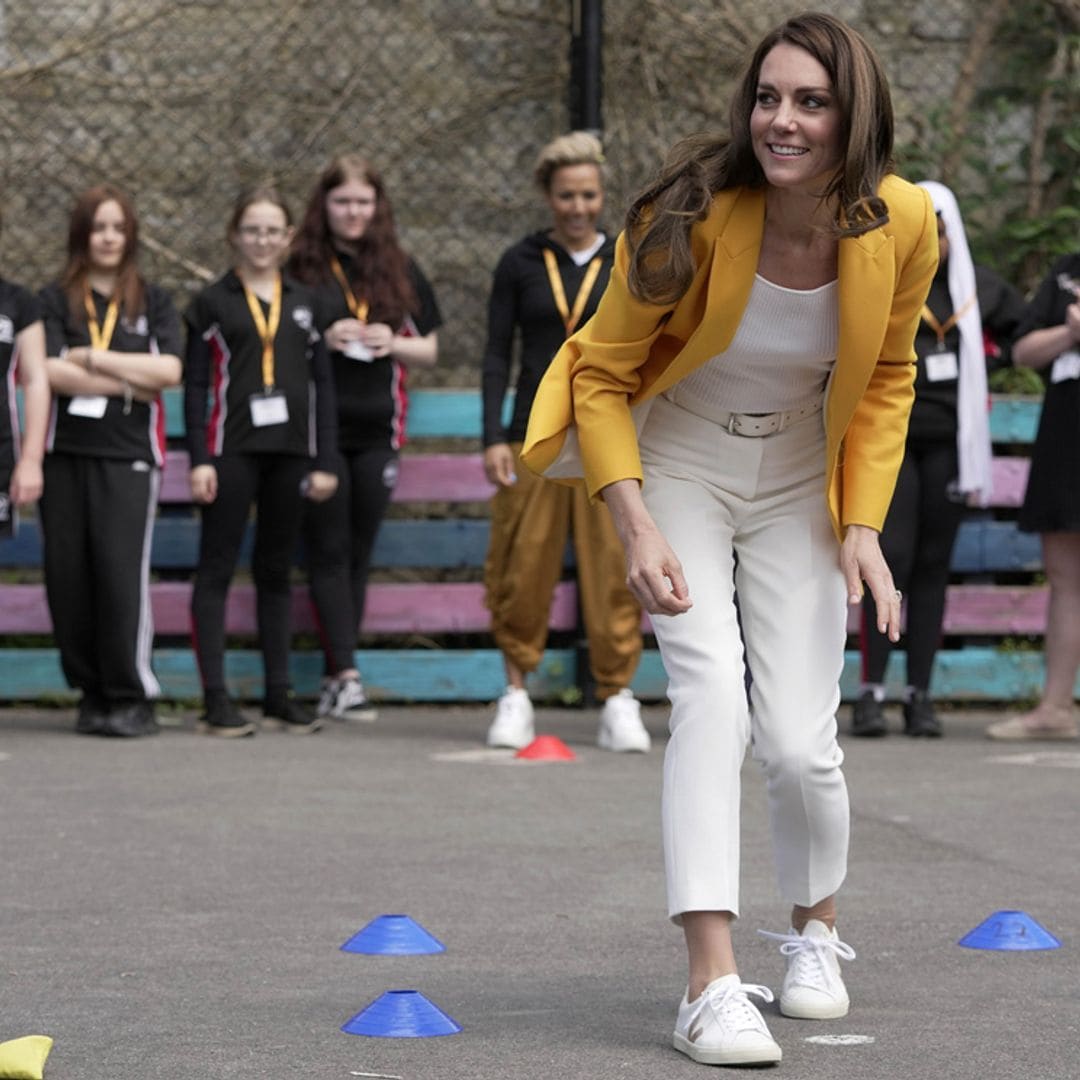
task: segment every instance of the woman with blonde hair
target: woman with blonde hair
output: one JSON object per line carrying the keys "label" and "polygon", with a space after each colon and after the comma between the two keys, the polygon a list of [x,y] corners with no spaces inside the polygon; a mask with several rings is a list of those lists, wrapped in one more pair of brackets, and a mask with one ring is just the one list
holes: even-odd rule
{"label": "woman with blonde hair", "polygon": [[[561,576],[567,533],[573,533],[577,560],[577,579],[597,696],[604,701],[598,735],[599,746],[618,751],[648,751],[651,740],[640,719],[640,706],[629,687],[641,654],[640,608],[626,585],[622,549],[606,506],[589,500],[582,484],[572,489],[534,476],[519,464],[521,444],[536,390],[551,360],[568,336],[592,316],[610,276],[615,243],[598,226],[603,204],[603,156],[600,142],[588,132],[574,132],[551,141],[539,153],[534,176],[550,215],[549,227],[528,235],[505,252],[496,267],[489,303],[488,336],[483,362],[483,428],[485,472],[497,489],[492,503],[490,544],[485,566],[486,595],[495,640],[502,652],[508,685],[498,704],[486,741],[494,747],[523,747],[535,737],[533,710],[524,677],[538,666],[544,652],[552,594]],[[515,358],[515,339],[518,345],[514,408],[509,426],[503,424],[503,407]]]}

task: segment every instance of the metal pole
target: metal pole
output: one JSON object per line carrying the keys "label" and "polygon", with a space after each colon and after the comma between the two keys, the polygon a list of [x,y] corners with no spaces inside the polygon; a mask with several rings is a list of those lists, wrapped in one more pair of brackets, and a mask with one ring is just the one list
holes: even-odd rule
{"label": "metal pole", "polygon": [[602,110],[602,0],[571,0],[570,95],[570,115],[571,127],[576,130],[588,130],[598,134],[603,131]]}

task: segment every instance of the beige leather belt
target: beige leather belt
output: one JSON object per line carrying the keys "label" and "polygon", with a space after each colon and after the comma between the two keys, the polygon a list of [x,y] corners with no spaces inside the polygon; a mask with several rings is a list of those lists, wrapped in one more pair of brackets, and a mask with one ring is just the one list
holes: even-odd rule
{"label": "beige leather belt", "polygon": [[820,397],[802,406],[789,410],[765,414],[738,413],[715,408],[680,392],[677,384],[664,392],[663,396],[673,403],[698,416],[716,423],[730,433],[740,436],[753,438],[764,437],[780,432],[794,423],[820,412],[823,407],[824,398]]}

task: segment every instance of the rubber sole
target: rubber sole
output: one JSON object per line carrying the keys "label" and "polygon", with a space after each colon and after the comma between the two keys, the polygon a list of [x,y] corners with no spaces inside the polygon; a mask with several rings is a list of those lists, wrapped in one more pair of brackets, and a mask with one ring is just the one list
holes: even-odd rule
{"label": "rubber sole", "polygon": [[764,1066],[778,1064],[782,1059],[782,1050],[777,1044],[767,1047],[724,1050],[711,1050],[699,1046],[677,1032],[673,1036],[673,1047],[698,1063],[710,1065]]}

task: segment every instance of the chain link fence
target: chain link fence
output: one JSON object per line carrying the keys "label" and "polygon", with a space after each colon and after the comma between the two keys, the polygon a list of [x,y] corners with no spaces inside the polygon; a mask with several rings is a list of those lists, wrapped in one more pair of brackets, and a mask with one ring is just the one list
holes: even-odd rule
{"label": "chain link fence", "polygon": [[[90,0],[0,0],[0,118],[4,227],[0,264],[8,277],[38,287],[61,267],[68,212],[75,192],[106,179],[133,191],[141,215],[147,275],[171,288],[180,302],[228,263],[223,227],[237,190],[254,181],[275,180],[298,212],[315,175],[334,153],[357,149],[385,175],[404,241],[434,282],[446,319],[441,367],[418,382],[475,385],[490,274],[503,247],[546,220],[530,181],[536,148],[567,126],[571,4],[565,0],[278,0]],[[1026,287],[1043,274],[1050,250],[1075,248],[1080,235],[1076,165],[1080,143],[1077,58],[1080,0],[920,0],[905,6],[889,0],[822,0],[820,6],[859,26],[883,56],[894,87],[901,172],[951,181],[969,215],[979,253]],[[763,0],[608,0],[604,14],[604,120],[609,169],[608,226],[616,228],[627,201],[677,137],[723,124],[727,89],[748,49],[766,29],[791,12],[790,4]]]}

